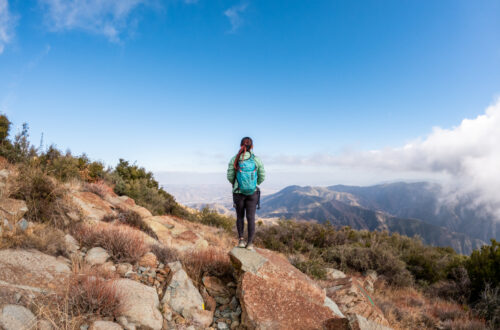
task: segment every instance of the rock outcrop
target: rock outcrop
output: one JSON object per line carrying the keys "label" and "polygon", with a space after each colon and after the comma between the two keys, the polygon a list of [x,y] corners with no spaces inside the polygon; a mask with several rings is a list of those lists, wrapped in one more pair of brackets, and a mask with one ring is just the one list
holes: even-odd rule
{"label": "rock outcrop", "polygon": [[79,191],[77,192],[73,192],[71,196],[72,196],[73,202],[80,208],[81,212],[85,219],[93,221],[100,221],[106,216],[115,214],[110,203],[102,199],[97,195],[93,193],[89,192],[83,192]]}
{"label": "rock outcrop", "polygon": [[7,330],[18,330],[23,329],[28,330],[36,328],[37,320],[33,313],[25,307],[17,305],[4,305],[0,310],[0,328]]}
{"label": "rock outcrop", "polygon": [[35,250],[17,250],[8,249],[4,250],[0,250],[0,292],[3,296],[8,297],[20,293],[32,295],[36,295],[45,291],[51,291],[63,283],[66,278],[70,273],[70,269],[67,260],[47,255]]}
{"label": "rock outcrop", "polygon": [[365,288],[365,286],[373,286],[371,275],[364,280],[351,277],[340,278],[331,282],[326,290],[327,296],[329,297],[337,303],[342,311],[347,315],[353,324],[356,323],[360,329],[369,329],[364,325],[372,323],[377,326],[384,327],[388,327],[389,325],[382,312],[375,304],[370,296],[369,292]]}
{"label": "rock outcrop", "polygon": [[143,219],[156,234],[160,242],[179,251],[184,251],[194,249],[199,251],[208,247],[208,242],[202,237],[171,217],[169,216],[154,216]]}
{"label": "rock outcrop", "polygon": [[171,309],[182,316],[195,322],[204,327],[209,326],[212,322],[213,313],[204,309],[204,302],[202,297],[182,267],[181,263],[179,261],[168,264],[171,274],[171,279],[166,289],[165,294],[162,300],[162,304],[164,304],[164,311]]}
{"label": "rock outcrop", "polygon": [[159,299],[156,290],[153,288],[132,280],[126,279],[118,279],[115,283],[117,289],[120,293],[123,306],[122,317],[124,317],[127,324],[131,326],[142,327],[146,329],[158,330],[162,329],[163,323],[163,318],[159,308]]}
{"label": "rock outcrop", "polygon": [[236,247],[231,250],[230,255],[232,261],[237,270],[238,282],[238,295],[242,310],[241,325],[249,329],[349,329],[348,320],[340,311],[334,302],[328,298],[323,290],[304,274],[291,265],[285,257],[265,249],[258,249],[251,251]]}

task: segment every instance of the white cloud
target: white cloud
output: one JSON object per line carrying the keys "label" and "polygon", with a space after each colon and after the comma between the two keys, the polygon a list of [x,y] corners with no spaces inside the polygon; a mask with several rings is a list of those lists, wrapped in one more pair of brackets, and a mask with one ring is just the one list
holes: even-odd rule
{"label": "white cloud", "polygon": [[9,10],[9,5],[8,0],[0,0],[0,54],[2,54],[5,48],[5,45],[9,43],[12,39],[14,34],[14,27],[16,23],[17,19]]}
{"label": "white cloud", "polygon": [[473,119],[465,119],[456,127],[445,129],[436,127],[426,138],[414,141],[398,148],[390,148],[365,152],[351,152],[338,155],[316,155],[305,157],[298,157],[280,158],[281,162],[306,166],[319,167],[325,166],[330,167],[358,169],[378,169],[382,171],[398,173],[416,173],[423,177],[428,177],[432,174],[442,175],[446,180],[450,195],[447,197],[468,196],[474,196],[474,202],[495,212],[500,220],[500,99],[487,108],[484,114],[480,115]]}
{"label": "white cloud", "polygon": [[242,4],[233,6],[225,11],[224,14],[229,19],[231,26],[231,30],[228,32],[232,33],[236,32],[239,27],[243,24],[243,20],[241,16],[241,15],[246,9],[248,4],[244,3]]}
{"label": "white cloud", "polygon": [[128,28],[131,18],[132,12],[141,6],[149,3],[151,1],[143,0],[45,0],[39,0],[39,2],[46,11],[45,17],[50,29],[54,31],[60,31],[77,29],[106,36],[111,41],[116,42],[120,41],[120,37],[124,30]]}

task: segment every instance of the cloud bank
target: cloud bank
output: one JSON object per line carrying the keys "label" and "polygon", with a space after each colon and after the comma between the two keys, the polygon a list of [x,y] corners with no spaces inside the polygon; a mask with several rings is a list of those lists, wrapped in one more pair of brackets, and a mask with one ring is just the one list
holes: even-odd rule
{"label": "cloud bank", "polygon": [[12,39],[14,34],[14,27],[16,23],[16,19],[9,10],[9,5],[8,0],[0,0],[0,54],[2,54],[5,48],[5,45],[9,43]]}
{"label": "cloud bank", "polygon": [[473,119],[464,119],[458,126],[448,129],[435,127],[429,135],[422,139],[416,140],[398,148],[389,148],[364,152],[351,152],[338,155],[315,155],[308,157],[280,157],[280,162],[317,167],[328,167],[362,169],[377,169],[385,171],[420,173],[424,177],[430,174],[438,174],[443,176],[449,200],[466,196],[473,199],[475,206],[482,206],[496,214],[500,220],[500,99],[486,109],[485,113]]}
{"label": "cloud bank", "polygon": [[128,27],[131,23],[131,13],[142,5],[149,4],[148,0],[43,0],[39,0],[40,5],[44,8],[46,21],[49,27],[52,31],[77,30],[81,30],[97,34],[103,35],[111,41],[116,42],[120,42],[120,36]]}

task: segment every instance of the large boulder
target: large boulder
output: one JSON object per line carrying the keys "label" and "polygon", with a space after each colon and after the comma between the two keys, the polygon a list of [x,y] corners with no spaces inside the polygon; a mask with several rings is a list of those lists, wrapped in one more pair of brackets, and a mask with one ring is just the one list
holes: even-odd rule
{"label": "large boulder", "polygon": [[102,199],[97,195],[93,193],[89,192],[75,192],[71,194],[73,200],[76,205],[80,208],[83,215],[86,219],[94,221],[100,221],[106,216],[115,214],[110,203]]}
{"label": "large boulder", "polygon": [[159,308],[159,300],[156,290],[152,287],[147,286],[135,281],[127,279],[120,279],[115,282],[116,288],[120,294],[123,307],[121,314],[122,317],[125,317],[128,324],[133,324],[140,328],[156,330],[162,329],[163,323],[163,318]]}
{"label": "large boulder", "polygon": [[208,248],[208,242],[199,234],[194,232],[180,222],[169,216],[152,216],[144,219],[144,220],[156,234],[160,242],[179,251],[194,250],[202,250]]}
{"label": "large boulder", "polygon": [[162,304],[166,305],[165,310],[169,308],[186,318],[196,322],[205,327],[210,325],[212,322],[212,312],[204,310],[204,302],[202,297],[182,267],[181,263],[177,261],[168,264],[171,274],[171,279],[169,284],[166,289],[164,296],[162,300]]}
{"label": "large boulder", "polygon": [[326,290],[327,296],[336,302],[344,314],[348,315],[351,320],[356,322],[358,328],[367,329],[364,324],[372,323],[381,326],[388,327],[389,323],[385,318],[382,311],[376,306],[369,293],[365,288],[365,284],[367,281],[353,277],[346,277],[337,279],[329,283],[329,286]]}
{"label": "large boulder", "polygon": [[47,255],[35,250],[17,250],[8,249],[4,250],[0,250],[0,296],[7,297],[13,296],[20,293],[34,295],[44,292],[51,291],[62,285],[67,277],[70,273],[70,268],[68,264],[68,260],[63,258],[57,258]]}
{"label": "large boulder", "polygon": [[6,219],[12,224],[14,224],[21,219],[28,210],[27,206],[25,201],[8,198],[0,199],[0,218]]}
{"label": "large boulder", "polygon": [[0,310],[0,328],[7,330],[16,330],[23,329],[28,330],[36,328],[37,320],[33,313],[25,307],[17,305],[4,305]]}
{"label": "large boulder", "polygon": [[242,309],[241,325],[249,329],[349,329],[348,321],[333,301],[328,298],[323,290],[304,274],[290,264],[284,256],[264,249],[256,249],[252,251],[236,247],[231,250],[230,257],[237,271],[238,281],[238,288],[237,292]]}

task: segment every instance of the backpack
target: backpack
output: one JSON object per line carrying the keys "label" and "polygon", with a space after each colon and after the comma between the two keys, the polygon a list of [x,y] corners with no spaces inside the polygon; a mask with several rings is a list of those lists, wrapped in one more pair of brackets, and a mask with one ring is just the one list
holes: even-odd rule
{"label": "backpack", "polygon": [[246,195],[252,195],[257,188],[257,166],[253,154],[251,154],[250,158],[246,160],[240,160],[239,163],[240,168],[236,174],[236,179],[238,183],[238,188],[240,193]]}

